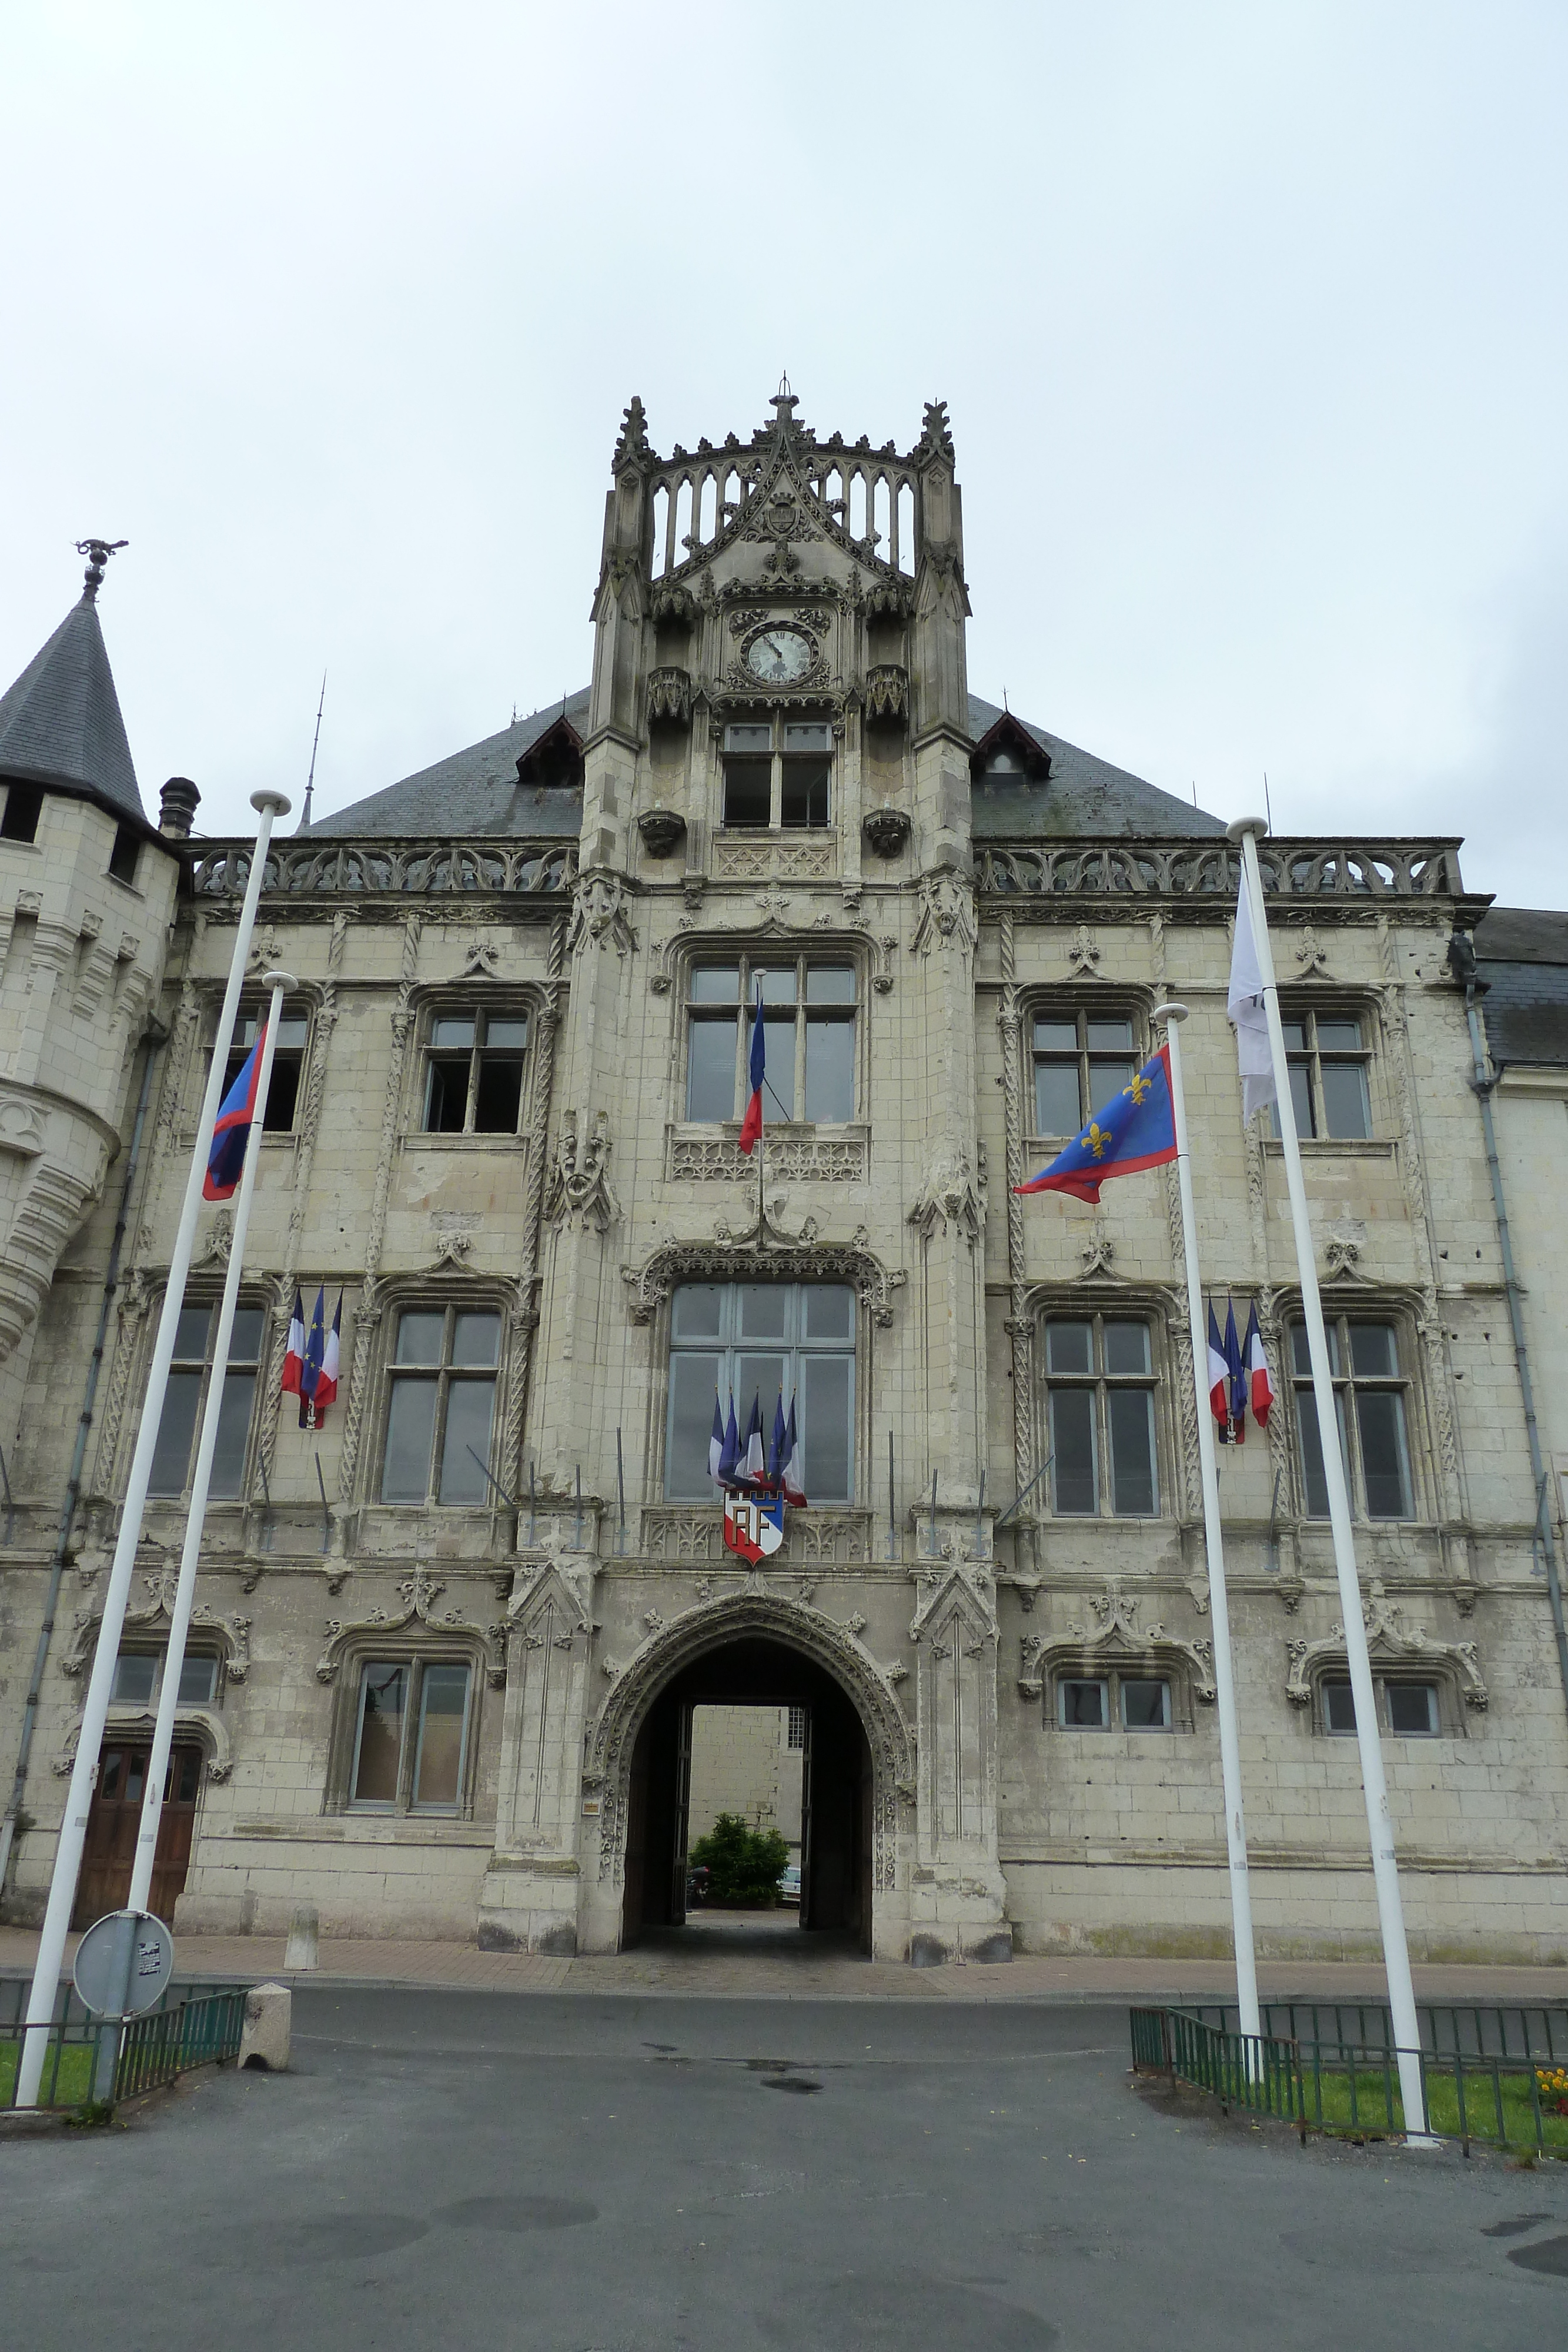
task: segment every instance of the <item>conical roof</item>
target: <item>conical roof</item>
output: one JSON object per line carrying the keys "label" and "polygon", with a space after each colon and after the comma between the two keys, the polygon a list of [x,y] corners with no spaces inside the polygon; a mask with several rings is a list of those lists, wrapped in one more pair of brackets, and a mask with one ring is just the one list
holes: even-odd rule
{"label": "conical roof", "polygon": [[116,814],[147,823],[98,613],[89,594],[84,595],[0,700],[0,778],[26,781],[96,801]]}

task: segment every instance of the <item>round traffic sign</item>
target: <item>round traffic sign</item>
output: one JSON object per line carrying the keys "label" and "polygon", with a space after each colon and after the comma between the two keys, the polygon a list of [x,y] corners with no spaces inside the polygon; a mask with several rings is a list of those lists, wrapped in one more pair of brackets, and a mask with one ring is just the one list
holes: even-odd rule
{"label": "round traffic sign", "polygon": [[72,1978],[77,1993],[88,2010],[101,2015],[134,2016],[154,2006],[168,1987],[173,1969],[173,1941],[169,1928],[152,1914],[120,1910],[102,1916],[83,1935],[76,1955]]}

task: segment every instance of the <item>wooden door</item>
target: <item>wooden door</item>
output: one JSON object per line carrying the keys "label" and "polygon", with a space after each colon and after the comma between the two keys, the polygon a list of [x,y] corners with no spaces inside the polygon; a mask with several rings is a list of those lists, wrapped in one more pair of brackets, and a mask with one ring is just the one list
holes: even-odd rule
{"label": "wooden door", "polygon": [[[151,1750],[151,1741],[120,1740],[103,1747],[89,1820],[72,1925],[83,1928],[108,1912],[123,1907],[128,1898]],[[183,1744],[172,1748],[149,1901],[152,1913],[172,1926],[173,1907],[186,1880],[203,1757],[198,1748]]]}

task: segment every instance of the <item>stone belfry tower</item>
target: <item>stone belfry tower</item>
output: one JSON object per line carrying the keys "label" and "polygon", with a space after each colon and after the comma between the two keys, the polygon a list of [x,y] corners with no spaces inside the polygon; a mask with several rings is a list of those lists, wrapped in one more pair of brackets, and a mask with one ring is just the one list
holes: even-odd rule
{"label": "stone belfry tower", "polygon": [[82,597],[0,700],[0,1441],[13,1460],[35,1320],[64,1255],[91,1213],[122,1141],[132,1063],[162,982],[179,868],[143,811],[96,604],[110,547],[88,541],[78,550],[89,559]]}
{"label": "stone belfry tower", "polygon": [[[606,508],[584,759],[581,872],[566,950],[557,1093],[558,1137],[541,1260],[539,1381],[529,1409],[538,1464],[556,1492],[593,1491],[620,1519],[617,1475],[627,1483],[627,1547],[716,1540],[716,1525],[687,1531],[677,1506],[695,1493],[680,1381],[683,1311],[720,1317],[746,1380],[745,1316],[810,1317],[812,1285],[847,1300],[853,1349],[824,1497],[791,1539],[791,1557],[880,1565],[880,1641],[910,1645],[923,1780],[916,1814],[895,1822],[890,1765],[879,1772],[879,1885],[900,1885],[901,1923],[877,1931],[888,1949],[923,1933],[980,1953],[1002,1917],[996,1803],[996,1628],[979,1476],[985,1450],[984,1168],[977,1131],[974,900],[961,506],[945,404],[931,404],[914,448],[816,436],[785,382],[752,437],[655,454],[638,399],[625,410]],[[739,1057],[758,983],[767,997],[769,1084],[761,1160],[739,1152]],[[582,1925],[596,1944],[617,1932],[591,1905]],[[914,1835],[909,1873],[887,1858],[902,1835]]]}

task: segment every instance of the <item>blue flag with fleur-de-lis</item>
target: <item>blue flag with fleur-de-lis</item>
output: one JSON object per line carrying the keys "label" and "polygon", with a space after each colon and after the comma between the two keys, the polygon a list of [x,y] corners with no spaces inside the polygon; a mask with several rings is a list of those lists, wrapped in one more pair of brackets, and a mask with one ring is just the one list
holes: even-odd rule
{"label": "blue flag with fleur-de-lis", "polygon": [[1095,1113],[1076,1138],[1038,1176],[1013,1189],[1026,1194],[1051,1190],[1069,1192],[1089,1202],[1097,1202],[1103,1180],[1148,1170],[1175,1160],[1177,1152],[1167,1048],[1162,1047],[1105,1107]]}

